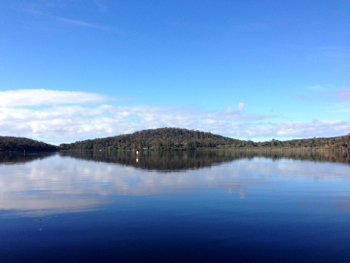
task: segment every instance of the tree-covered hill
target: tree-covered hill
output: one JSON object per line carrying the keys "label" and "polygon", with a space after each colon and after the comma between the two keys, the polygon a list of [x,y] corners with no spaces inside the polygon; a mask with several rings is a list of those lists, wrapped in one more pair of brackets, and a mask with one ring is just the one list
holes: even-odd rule
{"label": "tree-covered hill", "polygon": [[153,129],[145,130],[129,134],[99,139],[80,141],[69,144],[61,144],[60,147],[63,150],[89,150],[112,149],[122,149],[126,150],[131,149],[192,149],[208,147],[210,148],[223,147],[236,144],[240,142],[239,140],[212,134],[213,133],[176,128],[160,128],[158,129]]}
{"label": "tree-covered hill", "polygon": [[69,144],[60,144],[60,150],[117,150],[146,149],[169,149],[173,150],[192,149],[220,148],[231,149],[246,149],[251,148],[255,149],[274,148],[299,148],[303,147],[314,148],[347,148],[350,144],[350,135],[324,138],[298,139],[283,141],[275,140],[260,142],[247,141],[234,139],[206,132],[176,128],[161,128],[157,129],[150,129],[128,134],[105,138],[81,141]]}
{"label": "tree-covered hill", "polygon": [[45,151],[68,150],[82,151],[91,150],[113,150],[150,149],[159,150],[163,149],[167,150],[202,149],[214,148],[221,149],[251,149],[300,148],[320,148],[329,149],[336,148],[349,149],[350,143],[350,134],[343,136],[323,138],[298,139],[283,141],[275,140],[260,142],[247,141],[234,139],[206,132],[176,128],[161,128],[157,129],[150,129],[128,134],[105,138],[81,141],[69,144],[61,144],[59,147],[30,139],[17,137],[0,136],[0,151]]}
{"label": "tree-covered hill", "polygon": [[221,136],[206,132],[176,128],[159,128],[140,131],[132,134],[128,134],[105,138],[81,141],[69,144],[60,144],[60,150],[104,150],[108,149],[112,150],[123,149],[121,150],[140,149],[170,149],[174,150],[181,149],[193,149],[216,148],[277,148],[322,147],[346,148],[350,143],[350,136],[344,136],[325,138],[299,139],[284,141],[274,140],[263,142],[258,142],[239,140]]}
{"label": "tree-covered hill", "polygon": [[0,151],[53,151],[57,151],[59,147],[38,141],[26,138],[16,137],[4,136],[0,136]]}

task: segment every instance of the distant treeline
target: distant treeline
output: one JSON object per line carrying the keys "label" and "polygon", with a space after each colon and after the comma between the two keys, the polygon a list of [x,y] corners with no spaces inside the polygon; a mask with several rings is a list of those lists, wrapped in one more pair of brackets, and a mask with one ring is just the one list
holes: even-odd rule
{"label": "distant treeline", "polygon": [[318,147],[324,147],[329,148],[327,147],[340,148],[347,148],[350,144],[350,133],[346,136],[320,138],[298,139],[282,141],[277,140],[273,139],[270,141],[260,142],[246,141],[242,141],[242,144],[237,147],[260,148],[276,148],[280,147],[287,148],[294,148],[307,147],[311,148]]}
{"label": "distant treeline", "polygon": [[56,151],[60,149],[56,146],[52,145],[42,142],[26,138],[17,137],[1,136],[0,137],[0,151]]}
{"label": "distant treeline", "polygon": [[25,138],[11,137],[4,137],[0,136],[0,151],[45,151],[68,150],[80,151],[131,150],[139,149],[140,150],[183,150],[228,149],[277,149],[282,148],[286,149],[303,148],[311,148],[315,149],[320,148],[324,149],[327,148],[347,149],[350,144],[350,134],[344,136],[324,138],[299,139],[283,141],[272,139],[271,141],[257,142],[234,139],[206,132],[176,128],[162,128],[158,129],[150,129],[128,134],[105,138],[81,141],[69,144],[61,144],[59,147],[41,142]]}
{"label": "distant treeline", "polygon": [[148,150],[168,149],[172,150],[201,149],[215,148],[222,149],[252,148],[256,149],[273,148],[282,148],[318,147],[326,148],[330,147],[337,148],[347,148],[350,143],[350,135],[337,137],[325,138],[299,139],[284,141],[274,140],[263,142],[257,142],[234,139],[206,132],[175,128],[161,128],[159,129],[153,129],[145,130],[129,134],[112,137],[90,140],[80,141],[69,144],[61,144],[59,149],[64,150],[129,150],[133,149]]}

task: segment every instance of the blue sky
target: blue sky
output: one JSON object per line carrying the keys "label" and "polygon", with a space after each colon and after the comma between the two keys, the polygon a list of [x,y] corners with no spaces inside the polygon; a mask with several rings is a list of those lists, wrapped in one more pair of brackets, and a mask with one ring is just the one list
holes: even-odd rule
{"label": "blue sky", "polygon": [[235,138],[257,140],[284,139],[342,135],[350,132],[350,1],[128,1],[87,0],[53,1],[3,1],[0,5],[0,125],[1,135],[23,136],[55,143],[118,135],[148,128],[179,127],[208,131]]}

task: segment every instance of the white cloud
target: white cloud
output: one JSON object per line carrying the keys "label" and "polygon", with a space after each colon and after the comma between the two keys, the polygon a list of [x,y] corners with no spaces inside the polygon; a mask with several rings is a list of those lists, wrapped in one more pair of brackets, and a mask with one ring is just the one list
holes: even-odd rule
{"label": "white cloud", "polygon": [[[337,178],[337,180],[348,180],[348,165],[335,165],[327,162],[317,163],[298,161],[280,160],[276,162],[256,159],[252,161],[245,159],[238,162],[230,162],[220,165],[216,165],[198,170],[161,173],[151,169],[146,173],[142,170],[127,165],[121,166],[110,163],[83,161],[84,165],[77,165],[77,160],[66,157],[62,166],[62,159],[56,158],[49,158],[40,162],[30,162],[16,166],[16,169],[9,169],[5,165],[0,165],[0,210],[13,210],[9,212],[34,212],[42,214],[89,210],[105,204],[107,195],[131,195],[135,196],[186,193],[214,188],[234,192],[236,197],[245,198],[244,190],[274,182],[274,178],[287,178],[294,177],[319,180],[324,180]],[[67,203],[67,195],[71,197]]]}
{"label": "white cloud", "polygon": [[245,105],[245,104],[241,102],[239,103],[237,109],[238,107],[238,111],[242,111],[244,109]]}
{"label": "white cloud", "polygon": [[85,92],[63,91],[40,89],[25,89],[21,90],[12,90],[0,92],[0,107],[23,106],[33,106],[48,105],[71,104],[96,104],[108,101],[114,100],[114,99],[106,95]]}
{"label": "white cloud", "polygon": [[[219,112],[201,110],[197,108],[183,106],[149,105],[119,106],[103,105],[92,107],[77,105],[62,105],[39,109],[35,109],[11,107],[0,107],[0,125],[1,135],[10,135],[44,139],[50,142],[57,143],[91,138],[111,136],[133,132],[144,129],[166,127],[177,127],[202,130],[225,135],[231,132],[233,125],[238,125],[240,121],[262,120],[272,116],[243,113],[233,110],[231,106],[224,110]],[[33,98],[26,103],[22,100],[12,101],[11,105],[39,105],[44,102]],[[101,97],[95,96],[87,99],[98,101]],[[66,98],[61,100],[61,103],[73,102]],[[88,101],[80,98],[80,102],[84,102]]]}
{"label": "white cloud", "polygon": [[[272,123],[265,120],[268,116],[253,114],[244,114],[234,111],[230,107],[220,112],[197,111],[191,108],[175,106],[155,105],[117,106],[104,105],[94,107],[72,106],[56,106],[49,108],[37,110],[18,108],[0,108],[0,129],[3,135],[10,135],[44,139],[54,143],[67,142],[84,139],[119,135],[144,129],[166,127],[177,127],[207,131],[237,138],[251,139],[263,137],[284,138],[299,138],[319,136],[334,136],[348,133],[350,129],[350,121],[316,121],[304,122]],[[262,120],[257,123],[250,120]]]}
{"label": "white cloud", "polygon": [[248,139],[261,138],[278,138],[283,139],[300,138],[323,137],[338,136],[347,134],[350,130],[350,120],[345,121],[339,120],[331,121],[327,120],[317,121],[314,120],[309,122],[286,122],[278,123],[264,122],[260,122],[256,124],[246,123],[232,130],[231,133],[232,136],[243,136]]}
{"label": "white cloud", "polygon": [[[220,111],[210,111],[191,106],[148,105],[118,106],[107,105],[83,106],[83,104],[96,104],[108,100],[113,100],[108,96],[92,93],[46,90],[19,90],[12,91],[0,92],[0,135],[27,137],[57,144],[65,142],[119,135],[145,129],[151,129],[165,127],[176,127],[200,130],[241,139],[272,138],[281,139],[336,136],[349,133],[350,129],[350,121],[332,121],[324,120],[305,122],[294,122],[272,123],[267,120],[277,116],[256,114],[242,112],[245,106],[243,102],[239,103],[236,111],[230,106]],[[24,106],[38,106],[40,105],[55,105],[38,109],[27,108]],[[82,104],[80,105],[66,105],[68,104]]]}

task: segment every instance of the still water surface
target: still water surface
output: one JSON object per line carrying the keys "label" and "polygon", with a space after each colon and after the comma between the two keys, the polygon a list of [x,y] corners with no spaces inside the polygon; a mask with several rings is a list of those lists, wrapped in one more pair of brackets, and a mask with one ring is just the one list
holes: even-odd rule
{"label": "still water surface", "polygon": [[117,153],[58,153],[49,155],[37,154],[0,154],[0,262],[255,262],[350,262],[350,161],[347,155],[274,154],[226,152],[144,152],[137,156],[133,152]]}

